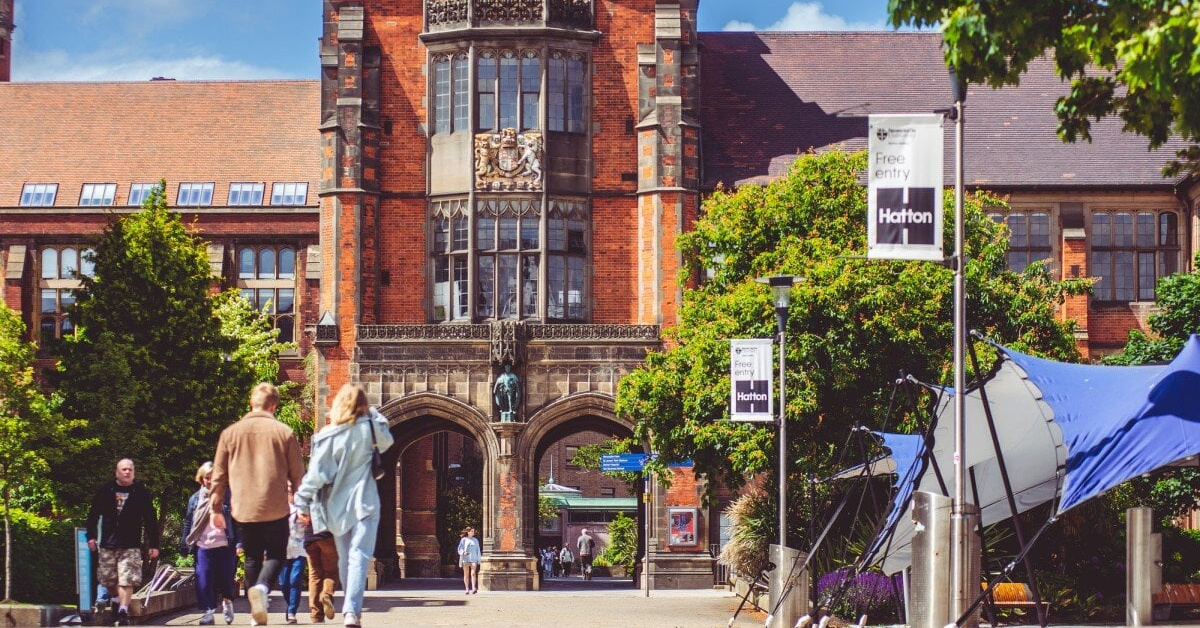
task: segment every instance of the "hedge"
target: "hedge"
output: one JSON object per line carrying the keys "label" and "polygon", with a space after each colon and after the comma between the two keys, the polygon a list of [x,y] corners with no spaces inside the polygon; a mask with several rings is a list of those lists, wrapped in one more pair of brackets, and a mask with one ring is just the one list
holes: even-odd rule
{"label": "hedge", "polygon": [[[19,602],[69,604],[77,601],[74,543],[74,527],[69,521],[58,521],[14,509],[11,513],[13,547],[12,560],[13,578],[12,597]],[[2,521],[0,521],[0,598],[4,590],[3,556],[6,549]]]}

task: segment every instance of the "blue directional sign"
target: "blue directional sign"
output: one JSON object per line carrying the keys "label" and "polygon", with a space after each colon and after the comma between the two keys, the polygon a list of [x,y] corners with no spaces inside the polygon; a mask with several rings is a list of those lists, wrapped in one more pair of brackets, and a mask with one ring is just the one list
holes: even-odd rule
{"label": "blue directional sign", "polygon": [[642,471],[646,460],[646,455],[639,453],[628,453],[624,454],[602,454],[600,458],[600,470],[605,472],[614,471]]}
{"label": "blue directional sign", "polygon": [[[600,458],[600,468],[601,472],[624,471],[643,471],[647,456],[639,453],[627,453],[625,454],[602,454]],[[689,459],[682,461],[669,463],[667,467],[678,468],[692,466],[693,462]],[[657,458],[658,453],[651,453],[650,458]]]}

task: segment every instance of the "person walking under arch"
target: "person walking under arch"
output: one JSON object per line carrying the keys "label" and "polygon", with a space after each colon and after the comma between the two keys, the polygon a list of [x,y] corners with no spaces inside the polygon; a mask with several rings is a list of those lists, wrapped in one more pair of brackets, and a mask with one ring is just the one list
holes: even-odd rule
{"label": "person walking under arch", "polygon": [[595,544],[594,538],[590,535],[588,529],[584,528],[577,540],[577,545],[581,566],[581,572],[585,578],[590,580],[591,575]]}
{"label": "person walking under arch", "polygon": [[481,551],[478,539],[475,536],[476,531],[474,527],[468,527],[463,530],[457,550],[460,564],[463,569],[463,579],[466,594],[478,594],[478,578],[481,559]]}
{"label": "person walking under arch", "polygon": [[394,443],[386,419],[368,405],[365,392],[361,386],[346,383],[331,402],[330,423],[313,437],[309,467],[294,497],[301,523],[311,523],[315,532],[329,531],[333,534],[338,555],[340,577],[345,592],[342,610],[345,627],[359,627],[367,572],[374,551],[380,514],[379,492],[372,471],[373,446],[383,453]]}

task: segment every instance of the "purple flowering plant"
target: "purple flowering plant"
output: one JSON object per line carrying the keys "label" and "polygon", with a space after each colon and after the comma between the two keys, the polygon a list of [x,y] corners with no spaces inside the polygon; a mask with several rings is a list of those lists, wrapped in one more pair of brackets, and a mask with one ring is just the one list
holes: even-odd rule
{"label": "purple flowering plant", "polygon": [[841,618],[854,621],[862,614],[866,614],[871,624],[886,623],[897,620],[900,586],[899,573],[895,579],[880,573],[868,571],[855,576],[850,567],[843,567],[823,575],[817,582],[816,596],[819,606],[826,608],[832,614]]}

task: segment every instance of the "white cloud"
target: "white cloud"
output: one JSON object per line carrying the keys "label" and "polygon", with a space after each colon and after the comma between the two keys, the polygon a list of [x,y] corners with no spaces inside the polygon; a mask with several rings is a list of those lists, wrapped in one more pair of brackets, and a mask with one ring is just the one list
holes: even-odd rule
{"label": "white cloud", "polygon": [[89,18],[101,18],[108,22],[114,21],[114,12],[120,11],[127,15],[121,20],[143,25],[185,21],[206,9],[207,2],[198,3],[194,0],[93,0],[85,16]]}
{"label": "white cloud", "polygon": [[798,2],[792,4],[783,18],[773,24],[760,29],[751,24],[735,20],[728,23],[723,30],[800,31],[859,31],[888,30],[889,26],[884,21],[874,22],[849,22],[840,16],[826,13],[821,2]]}
{"label": "white cloud", "polygon": [[121,57],[95,54],[75,56],[61,50],[48,51],[31,51],[14,59],[13,76],[14,81],[142,81],[157,77],[164,77],[182,80],[231,80],[285,78],[285,73],[275,69],[255,66],[238,61],[230,61],[216,56],[196,55],[178,58],[152,58],[137,56]]}
{"label": "white cloud", "polygon": [[756,30],[755,25],[751,23],[737,20],[732,20],[725,25],[722,30],[727,31],[752,31]]}

